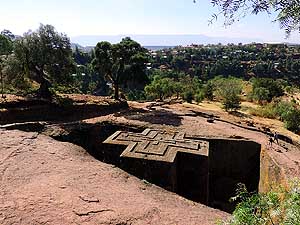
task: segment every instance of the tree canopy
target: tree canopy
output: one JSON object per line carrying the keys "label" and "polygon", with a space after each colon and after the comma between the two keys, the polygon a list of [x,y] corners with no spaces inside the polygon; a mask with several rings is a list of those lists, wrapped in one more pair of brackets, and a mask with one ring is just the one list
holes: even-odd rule
{"label": "tree canopy", "polygon": [[115,44],[111,44],[105,41],[98,43],[95,48],[95,57],[93,61],[93,64],[96,70],[105,77],[108,81],[112,83],[114,90],[114,98],[119,100],[119,86],[121,82],[123,83],[128,80],[132,80],[137,79],[141,81],[146,78],[145,73],[145,63],[147,62],[146,51],[140,44],[133,40],[128,37],[123,39],[120,43]]}
{"label": "tree canopy", "polygon": [[15,43],[15,56],[21,63],[30,78],[40,84],[40,88],[38,94],[42,97],[47,98],[51,96],[49,89],[52,83],[58,83],[70,81],[70,73],[73,67],[72,52],[69,39],[66,35],[58,33],[52,25],[43,25],[41,24],[37,31],[27,33]]}
{"label": "tree canopy", "polygon": [[10,53],[12,51],[13,47],[11,40],[4,35],[0,34],[0,55],[6,55]]}
{"label": "tree canopy", "polygon": [[[230,25],[236,21],[238,21],[241,17],[245,16],[249,13],[257,14],[263,12],[269,13],[274,12],[276,13],[276,21],[278,21],[281,27],[281,28],[285,30],[288,36],[292,31],[297,30],[300,32],[300,0],[212,0],[213,5],[219,8],[220,14],[223,14],[225,17],[225,25]],[[217,14],[213,16],[217,19]]]}

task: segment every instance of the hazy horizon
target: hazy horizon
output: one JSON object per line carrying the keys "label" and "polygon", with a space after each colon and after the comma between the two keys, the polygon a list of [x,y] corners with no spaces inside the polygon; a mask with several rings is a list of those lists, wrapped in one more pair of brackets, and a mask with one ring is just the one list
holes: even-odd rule
{"label": "hazy horizon", "polygon": [[249,38],[244,38],[222,37],[216,37],[204,35],[190,34],[146,34],[121,34],[119,35],[82,35],[71,37],[70,38],[72,42],[80,45],[84,47],[90,46],[94,46],[100,41],[108,41],[112,43],[116,43],[120,41],[123,37],[130,37],[144,46],[170,46],[185,45],[183,46],[194,44],[216,44],[220,43],[224,44],[233,43],[238,44],[236,43],[241,43],[245,44],[255,42],[265,42],[261,39]]}
{"label": "hazy horizon", "polygon": [[233,38],[261,40],[264,42],[283,42],[300,43],[300,32],[294,32],[289,39],[285,39],[285,32],[279,28],[279,24],[275,22],[271,22],[276,18],[274,14],[268,14],[250,15],[246,17],[226,28],[223,25],[224,19],[221,17],[210,26],[208,22],[214,13],[218,13],[218,9],[213,7],[210,0],[193,2],[193,0],[114,0],[104,0],[100,1],[94,0],[50,0],[39,1],[35,0],[12,0],[3,2],[0,11],[0,30],[9,29],[15,34],[21,35],[30,29],[33,30],[37,29],[40,23],[53,25],[58,31],[67,34],[70,38],[83,35],[104,35],[108,36],[121,34],[144,35],[197,34],[212,37]]}

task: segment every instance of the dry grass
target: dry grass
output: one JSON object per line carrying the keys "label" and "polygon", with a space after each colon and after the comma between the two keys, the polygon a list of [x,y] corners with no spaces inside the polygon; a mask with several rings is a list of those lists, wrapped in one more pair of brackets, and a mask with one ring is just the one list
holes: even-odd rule
{"label": "dry grass", "polygon": [[[247,102],[245,101],[241,103],[241,108],[240,112],[249,116],[250,120],[251,120],[256,124],[260,125],[264,127],[269,127],[273,133],[274,132],[276,131],[284,135],[288,136],[297,141],[299,141],[299,135],[296,134],[286,129],[283,122],[278,120],[279,119],[270,119],[258,116],[252,115],[250,113],[256,110],[260,107],[259,105],[252,102]],[[215,114],[221,115],[221,117],[225,119],[230,121],[233,120],[233,122],[238,122],[243,120],[243,118],[239,118],[235,116],[230,115],[222,109],[222,104],[219,102],[213,102],[205,101],[197,105],[194,104],[184,103],[184,107],[185,106],[189,108],[194,107],[199,109],[200,110],[209,111]]]}

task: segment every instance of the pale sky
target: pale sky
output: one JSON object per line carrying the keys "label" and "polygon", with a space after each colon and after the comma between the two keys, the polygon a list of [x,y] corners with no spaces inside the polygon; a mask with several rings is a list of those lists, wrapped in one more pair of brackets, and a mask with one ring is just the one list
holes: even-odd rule
{"label": "pale sky", "polygon": [[196,4],[191,0],[0,0],[1,5],[0,12],[0,30],[7,29],[11,30],[14,34],[22,34],[30,29],[34,30],[38,27],[40,23],[54,25],[59,32],[66,33],[69,37],[81,35],[106,35],[129,34],[201,34],[211,36],[254,38],[260,39],[266,42],[277,42],[284,41],[300,43],[300,33],[295,33],[286,41],[284,32],[279,29],[279,24],[272,22],[274,16],[265,15],[253,16],[248,16],[232,26],[227,28],[222,27],[222,17],[212,25],[208,25],[208,21],[217,9],[212,7],[210,0],[198,0]]}

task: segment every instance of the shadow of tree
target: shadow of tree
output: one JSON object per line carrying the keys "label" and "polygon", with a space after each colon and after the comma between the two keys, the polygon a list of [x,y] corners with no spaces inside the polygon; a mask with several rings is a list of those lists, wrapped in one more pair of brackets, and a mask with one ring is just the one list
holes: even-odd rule
{"label": "shadow of tree", "polygon": [[244,118],[251,118],[251,115],[246,114],[238,111],[232,111],[230,112],[229,113],[229,114],[237,117]]}
{"label": "shadow of tree", "polygon": [[128,111],[119,112],[114,114],[116,116],[122,116],[130,120],[137,120],[154,124],[169,125],[174,126],[178,126],[182,125],[182,117],[170,111],[162,109],[156,110],[152,110],[136,109],[132,109]]}

